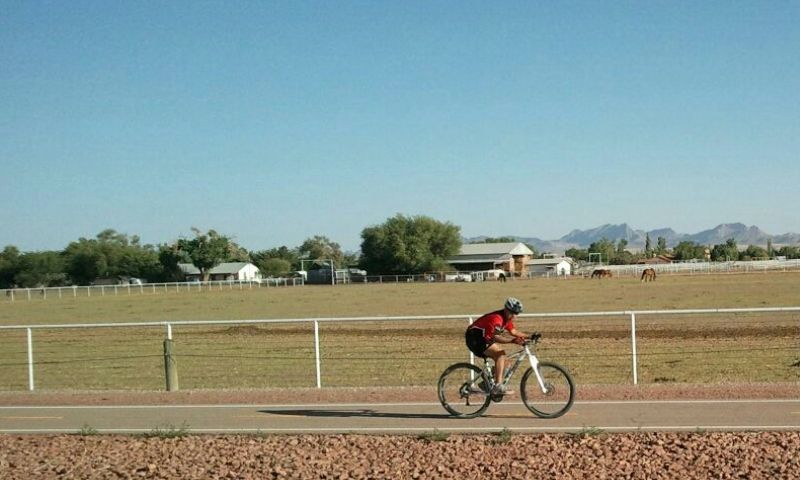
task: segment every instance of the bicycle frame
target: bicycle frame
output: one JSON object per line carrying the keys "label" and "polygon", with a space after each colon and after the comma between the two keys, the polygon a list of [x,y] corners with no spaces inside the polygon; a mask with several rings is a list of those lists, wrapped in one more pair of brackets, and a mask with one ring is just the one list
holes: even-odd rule
{"label": "bicycle frame", "polygon": [[[538,368],[539,362],[538,358],[535,353],[526,342],[522,348],[515,352],[508,355],[507,360],[514,362],[507,367],[503,378],[502,385],[507,385],[525,358],[527,358],[537,380],[538,385],[543,393],[547,393],[547,388],[541,375]],[[483,372],[494,384],[493,377],[489,375],[487,359],[485,359]]]}

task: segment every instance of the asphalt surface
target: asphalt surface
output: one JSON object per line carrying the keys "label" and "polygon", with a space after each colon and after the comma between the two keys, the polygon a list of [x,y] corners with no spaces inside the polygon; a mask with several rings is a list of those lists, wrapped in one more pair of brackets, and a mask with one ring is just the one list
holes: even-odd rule
{"label": "asphalt surface", "polygon": [[565,416],[557,419],[540,419],[531,414],[520,402],[508,399],[502,403],[493,403],[482,418],[461,419],[450,416],[438,403],[375,403],[353,404],[273,405],[53,406],[0,406],[0,434],[72,433],[91,430],[100,433],[146,433],[184,430],[193,433],[321,433],[418,434],[435,430],[456,433],[474,433],[498,431],[506,428],[513,432],[569,432],[578,433],[597,430],[612,432],[647,431],[689,431],[800,430],[800,400],[593,401],[577,402]]}

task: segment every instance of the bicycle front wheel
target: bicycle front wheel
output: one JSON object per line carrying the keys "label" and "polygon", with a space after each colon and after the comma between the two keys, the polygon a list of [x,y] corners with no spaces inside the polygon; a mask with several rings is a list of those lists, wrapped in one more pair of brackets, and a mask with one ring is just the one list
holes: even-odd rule
{"label": "bicycle front wheel", "polygon": [[439,378],[437,390],[439,399],[442,405],[450,414],[463,418],[473,418],[482,414],[489,406],[491,399],[484,389],[484,384],[481,374],[481,369],[469,363],[457,363],[447,368]]}
{"label": "bicycle front wheel", "polygon": [[544,384],[544,391],[538,380],[532,368],[528,368],[523,377],[520,385],[521,397],[524,404],[532,413],[541,418],[556,418],[565,414],[571,407],[574,401],[575,390],[574,381],[566,369],[557,364],[549,362],[539,362],[538,370]]}

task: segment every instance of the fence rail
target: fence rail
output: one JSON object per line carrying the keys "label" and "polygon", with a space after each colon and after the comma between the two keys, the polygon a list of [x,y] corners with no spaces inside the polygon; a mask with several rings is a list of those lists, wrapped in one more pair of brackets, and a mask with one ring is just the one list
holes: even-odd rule
{"label": "fence rail", "polygon": [[720,262],[677,262],[665,264],[608,265],[585,265],[576,272],[579,275],[590,275],[595,268],[611,269],[616,275],[628,275],[639,276],[647,268],[652,268],[659,274],[716,274],[749,273],[783,272],[800,270],[800,259],[783,260],[738,261]]}
{"label": "fence rail", "polygon": [[73,286],[0,289],[0,295],[8,301],[14,302],[21,299],[30,301],[36,298],[90,297],[95,296],[145,294],[215,291],[230,290],[249,290],[261,288],[290,287],[302,286],[305,284],[301,278],[283,278],[275,279],[271,278],[257,281],[246,281],[230,280],[199,282],[180,282],[158,283]]}
{"label": "fence rail", "polygon": [[[170,390],[169,365],[172,360],[167,351],[167,343],[174,340],[173,326],[206,326],[210,325],[229,326],[263,325],[272,324],[313,324],[315,377],[317,389],[322,387],[322,370],[320,340],[320,325],[327,323],[360,322],[426,322],[451,320],[463,322],[464,327],[479,315],[457,314],[455,315],[421,316],[397,316],[303,318],[192,321],[186,320],[114,323],[70,324],[49,324],[0,326],[0,331],[23,330],[25,334],[28,381],[28,389],[33,391],[35,386],[34,331],[76,329],[133,328],[165,328],[165,364],[168,390]],[[800,307],[767,307],[761,308],[687,309],[661,310],[630,310],[590,312],[529,313],[519,315],[521,319],[595,318],[599,317],[628,319],[629,323],[631,370],[631,380],[634,385],[639,383],[638,373],[637,318],[648,316],[707,315],[718,314],[756,314],[800,312]]]}

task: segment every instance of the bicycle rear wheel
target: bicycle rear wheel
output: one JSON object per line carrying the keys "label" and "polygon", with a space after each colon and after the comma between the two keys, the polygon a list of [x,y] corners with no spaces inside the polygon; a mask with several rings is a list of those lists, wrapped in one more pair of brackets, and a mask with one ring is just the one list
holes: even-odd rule
{"label": "bicycle rear wheel", "polygon": [[531,412],[540,418],[556,418],[561,416],[569,410],[574,402],[575,388],[573,379],[566,369],[556,363],[546,362],[539,362],[538,370],[543,380],[545,388],[543,393],[532,368],[528,368],[521,381],[520,388],[522,401]]}
{"label": "bicycle rear wheel", "polygon": [[482,414],[489,406],[491,399],[483,390],[484,384],[481,374],[481,369],[469,363],[458,363],[446,368],[439,379],[437,388],[439,400],[444,408],[453,415],[463,418],[473,418]]}

